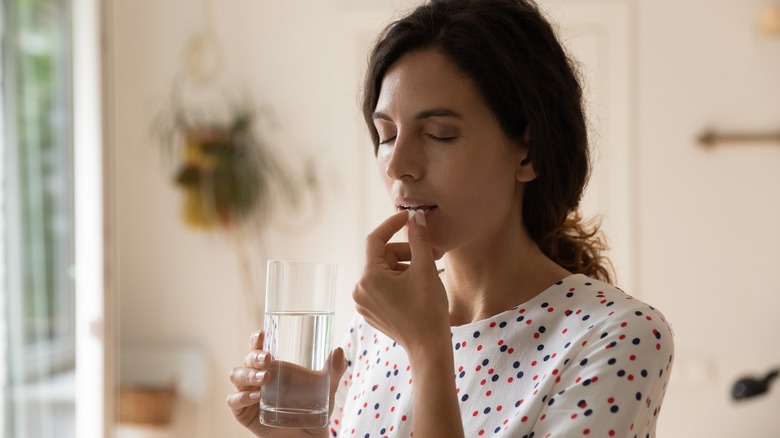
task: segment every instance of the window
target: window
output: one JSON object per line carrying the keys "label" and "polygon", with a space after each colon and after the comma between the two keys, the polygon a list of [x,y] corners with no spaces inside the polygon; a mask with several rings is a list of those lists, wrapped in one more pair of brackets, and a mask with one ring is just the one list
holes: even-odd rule
{"label": "window", "polygon": [[36,438],[73,435],[63,430],[59,419],[72,423],[72,396],[57,397],[51,386],[75,367],[75,357],[73,179],[70,42],[70,2],[65,0],[0,0],[2,42],[2,113],[0,160],[2,164],[0,194],[1,216],[3,276],[0,291],[4,312],[0,317],[6,342],[1,361],[6,363],[2,418],[3,436]]}

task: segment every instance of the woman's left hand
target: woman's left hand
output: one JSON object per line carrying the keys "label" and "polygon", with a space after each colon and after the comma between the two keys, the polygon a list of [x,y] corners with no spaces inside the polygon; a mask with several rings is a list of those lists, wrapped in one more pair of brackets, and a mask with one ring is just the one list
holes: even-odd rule
{"label": "woman's left hand", "polygon": [[[353,295],[357,310],[369,324],[400,344],[411,355],[419,349],[425,350],[434,344],[451,344],[448,302],[446,291],[439,277],[435,261],[437,251],[433,248],[423,212],[419,211],[413,217],[405,211],[392,215],[381,224],[366,238],[366,260],[362,277],[356,286]],[[388,243],[391,237],[408,224],[409,243]]]}

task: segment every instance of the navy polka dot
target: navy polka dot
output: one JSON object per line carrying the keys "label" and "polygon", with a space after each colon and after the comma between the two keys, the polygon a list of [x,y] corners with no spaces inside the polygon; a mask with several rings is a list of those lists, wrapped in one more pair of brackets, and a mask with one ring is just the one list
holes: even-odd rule
{"label": "navy polka dot", "polygon": [[[672,363],[672,334],[662,314],[616,288],[578,274],[570,276],[532,299],[486,319],[450,329],[454,366],[453,374],[465,436],[495,435],[501,438],[558,436],[575,437],[646,436],[654,429]],[[328,436],[341,437],[358,436],[362,437],[411,436],[414,423],[412,416],[414,387],[421,376],[413,376],[409,359],[403,348],[396,348],[397,343],[367,324],[358,315],[351,326],[343,344],[348,368],[341,379],[336,397],[341,408],[333,411]]]}

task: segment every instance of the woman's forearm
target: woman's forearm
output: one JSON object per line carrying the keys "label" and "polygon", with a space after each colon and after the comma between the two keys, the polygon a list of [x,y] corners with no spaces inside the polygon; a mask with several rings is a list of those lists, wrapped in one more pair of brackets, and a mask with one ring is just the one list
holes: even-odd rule
{"label": "woman's forearm", "polygon": [[441,437],[454,438],[464,437],[464,434],[458,401],[454,377],[454,363],[451,339],[447,336],[442,340],[410,354],[411,367],[413,383],[413,416],[415,436],[429,438]]}

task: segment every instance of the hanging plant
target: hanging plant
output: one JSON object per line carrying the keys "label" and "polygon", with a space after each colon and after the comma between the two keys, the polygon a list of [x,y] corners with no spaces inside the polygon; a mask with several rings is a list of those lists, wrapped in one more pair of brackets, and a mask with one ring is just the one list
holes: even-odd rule
{"label": "hanging plant", "polygon": [[[182,54],[181,68],[174,78],[171,91],[171,105],[157,115],[153,127],[168,163],[172,163],[170,175],[173,182],[182,192],[181,214],[185,224],[201,230],[218,231],[230,239],[237,255],[243,287],[248,326],[256,326],[262,315],[257,293],[255,250],[262,251],[262,234],[276,217],[284,218],[283,224],[273,224],[278,229],[289,228],[291,223],[298,226],[294,231],[305,230],[320,214],[318,172],[312,160],[296,157],[294,174],[278,159],[265,141],[270,127],[265,116],[271,111],[258,111],[256,105],[247,99],[248,91],[238,94],[242,99],[234,99],[236,78],[227,79],[223,74],[227,59],[213,23],[212,0],[204,0],[203,8],[204,26],[188,39]],[[302,206],[308,206],[303,213]]]}
{"label": "hanging plant", "polygon": [[303,184],[297,182],[273,155],[268,147],[261,141],[254,128],[255,113],[245,109],[233,110],[229,116],[217,121],[189,116],[183,108],[178,107],[168,121],[161,124],[161,136],[170,156],[179,161],[175,171],[174,183],[184,191],[182,214],[185,223],[195,228],[204,229],[234,228],[240,226],[265,226],[276,205],[282,202],[295,206],[300,200]]}

